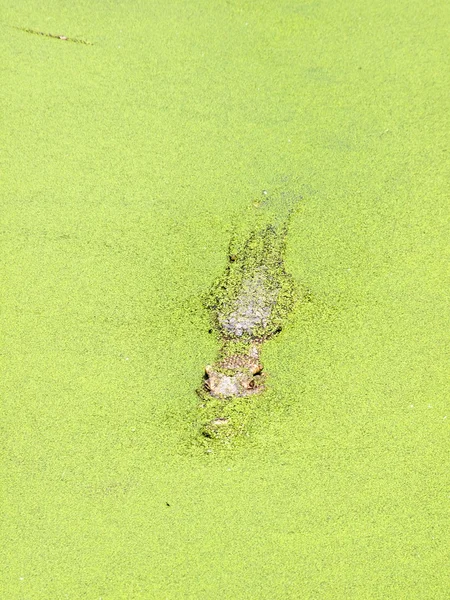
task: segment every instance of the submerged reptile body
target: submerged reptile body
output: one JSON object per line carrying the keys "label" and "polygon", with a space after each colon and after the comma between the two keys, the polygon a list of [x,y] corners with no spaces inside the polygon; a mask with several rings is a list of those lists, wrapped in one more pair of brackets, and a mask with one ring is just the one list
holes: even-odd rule
{"label": "submerged reptile body", "polygon": [[279,230],[273,224],[262,229],[252,232],[235,254],[230,254],[230,259],[224,275],[216,281],[206,299],[205,305],[211,313],[213,324],[222,340],[223,344],[220,359],[213,365],[206,368],[204,389],[211,397],[226,398],[249,396],[264,390],[264,379],[263,368],[258,357],[261,343],[275,335],[281,330],[284,319],[292,309],[295,296],[295,286],[292,278],[285,270],[283,256],[287,229],[285,225]]}
{"label": "submerged reptile body", "polygon": [[209,294],[206,305],[212,313],[214,323],[221,336],[228,339],[264,341],[280,330],[284,318],[293,306],[294,285],[292,277],[285,271],[283,257],[286,229],[279,231],[272,225],[263,229],[252,233],[245,242],[237,254],[230,255],[230,262],[223,276],[216,281]]}

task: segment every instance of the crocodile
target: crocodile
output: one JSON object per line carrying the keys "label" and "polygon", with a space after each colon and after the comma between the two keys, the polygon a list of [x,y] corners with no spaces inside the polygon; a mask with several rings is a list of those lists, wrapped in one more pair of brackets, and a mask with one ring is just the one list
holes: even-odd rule
{"label": "crocodile", "polygon": [[230,250],[228,264],[223,275],[216,280],[204,300],[204,305],[210,312],[213,327],[216,331],[222,343],[218,360],[212,365],[206,366],[201,393],[210,397],[224,400],[255,395],[264,391],[266,376],[259,356],[262,344],[280,332],[286,317],[294,306],[296,294],[296,286],[291,275],[286,272],[283,260],[287,230],[287,222],[280,225],[269,224],[251,232],[235,253]]}

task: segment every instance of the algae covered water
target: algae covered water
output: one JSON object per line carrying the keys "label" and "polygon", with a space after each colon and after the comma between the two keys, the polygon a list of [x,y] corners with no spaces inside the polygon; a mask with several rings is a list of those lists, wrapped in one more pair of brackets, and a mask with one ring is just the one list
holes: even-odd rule
{"label": "algae covered water", "polygon": [[[2,319],[1,354],[3,521],[2,595],[9,599],[241,599],[447,599],[449,586],[448,502],[449,466],[448,348],[450,342],[447,172],[448,77],[446,3],[376,2],[238,2],[94,3],[29,0],[3,7],[1,28],[2,70],[1,291]],[[226,444],[203,444],[198,435],[198,386],[206,366],[217,359],[219,342],[202,299],[229,266],[230,239],[239,243],[264,224],[282,222],[295,204],[283,253],[284,269],[308,299],[289,312],[285,328],[261,347],[267,391],[236,407],[243,433]]]}

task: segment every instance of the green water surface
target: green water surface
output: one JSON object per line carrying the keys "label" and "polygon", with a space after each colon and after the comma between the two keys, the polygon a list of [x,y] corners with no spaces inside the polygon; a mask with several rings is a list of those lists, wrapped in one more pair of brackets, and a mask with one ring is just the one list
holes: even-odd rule
{"label": "green water surface", "polygon": [[[332,600],[442,600],[450,598],[449,529],[449,277],[448,128],[449,124],[448,3],[440,2],[368,0],[304,1],[287,0],[47,1],[2,2],[0,47],[1,51],[1,356],[3,504],[1,600],[267,599]],[[289,227],[285,268],[310,292],[310,302],[300,304],[282,333],[263,347],[263,362],[270,377],[268,392],[257,400],[243,435],[229,446],[205,446],[197,436],[198,388],[205,365],[217,356],[218,346],[200,299],[226,267],[228,244],[235,228],[252,221],[263,199],[283,193],[302,198]],[[65,40],[34,34],[31,30],[72,38]]]}

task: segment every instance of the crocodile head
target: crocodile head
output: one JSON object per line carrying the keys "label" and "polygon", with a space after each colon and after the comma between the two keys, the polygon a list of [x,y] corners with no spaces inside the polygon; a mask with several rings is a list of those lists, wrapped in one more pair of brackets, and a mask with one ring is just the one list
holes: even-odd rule
{"label": "crocodile head", "polygon": [[219,369],[208,365],[206,368],[204,387],[212,397],[224,399],[235,397],[244,397],[260,393],[265,389],[264,384],[264,375],[262,375],[260,366],[249,369],[242,369],[224,372]]}

